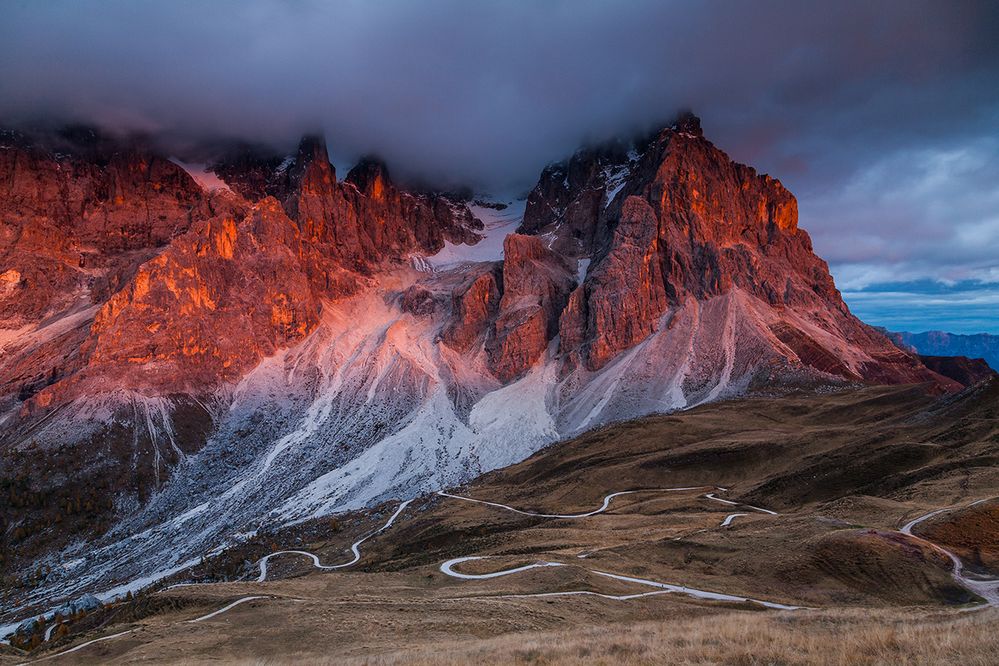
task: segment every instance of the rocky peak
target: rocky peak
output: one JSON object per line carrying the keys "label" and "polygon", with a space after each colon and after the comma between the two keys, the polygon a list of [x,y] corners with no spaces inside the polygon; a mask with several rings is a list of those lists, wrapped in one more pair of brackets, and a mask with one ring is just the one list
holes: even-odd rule
{"label": "rocky peak", "polygon": [[678,114],[677,118],[670,127],[675,132],[687,134],[699,137],[703,136],[700,119],[691,110],[684,110]]}
{"label": "rocky peak", "polygon": [[332,169],[329,158],[329,154],[325,137],[320,133],[304,134],[301,139],[297,150],[296,165],[303,166],[314,163],[320,165],[328,165]]}
{"label": "rocky peak", "polygon": [[826,348],[804,324],[773,321],[767,334],[807,366],[844,377],[877,376],[878,381],[896,381],[901,377],[919,377],[945,385],[948,381],[926,370],[914,357],[900,355],[847,311],[825,263],[813,253],[809,236],[797,226],[797,202],[779,181],[735,162],[703,137],[698,118],[687,112],[648,140],[632,143],[624,160],[616,144],[578,152],[568,161],[547,168],[530,196],[521,233],[543,236],[550,247],[567,256],[583,256],[591,259],[584,284],[573,291],[560,321],[560,353],[596,372],[623,351],[656,334],[670,314],[738,291],[753,301],[727,296],[730,303],[759,302],[764,307],[810,313],[866,349],[870,361],[866,370],[832,362],[840,354]]}
{"label": "rocky peak", "polygon": [[335,188],[336,180],[335,168],[330,162],[325,139],[320,135],[306,135],[301,139],[294,162],[287,170],[288,178],[288,191],[286,195],[294,201],[296,197],[319,196],[329,196]]}
{"label": "rocky peak", "polygon": [[638,144],[618,141],[611,142],[578,150],[569,160],[547,166],[528,198],[523,223],[518,231],[527,234],[551,234],[557,230],[553,247],[557,252],[573,257],[590,256],[602,240],[598,222],[603,211],[628,177],[641,155]]}
{"label": "rocky peak", "polygon": [[304,180],[314,184],[327,180],[333,184],[336,179],[334,167],[330,163],[325,138],[320,134],[307,134],[302,137],[294,154],[284,155],[267,145],[237,142],[218,149],[219,155],[211,160],[209,168],[239,194],[251,202],[258,201],[267,196],[272,196],[285,203],[294,196]]}
{"label": "rocky peak", "polygon": [[242,193],[250,193],[252,201],[270,195],[281,201],[287,213],[311,241],[317,252],[346,270],[367,274],[384,261],[405,261],[411,252],[432,253],[443,247],[443,241],[474,242],[479,238],[474,232],[482,226],[465,204],[436,193],[409,193],[392,183],[386,165],[376,158],[366,157],[349,171],[344,182],[337,181],[324,139],[319,135],[308,135],[302,138],[295,156],[281,159],[258,148],[246,149],[216,163],[212,168]]}
{"label": "rocky peak", "polygon": [[[614,139],[580,149],[567,160],[547,165],[529,196],[521,232],[529,234],[551,233],[558,229],[554,246],[559,252],[573,256],[591,256],[607,239],[607,227],[612,223],[603,220],[604,212],[625,188],[633,185],[639,180],[651,180],[674,138],[701,139],[704,146],[711,146],[703,137],[699,118],[687,110],[679,114],[673,122],[656,131],[626,139]],[[657,153],[647,158],[649,152]]]}
{"label": "rocky peak", "polygon": [[229,185],[231,189],[249,201],[254,202],[268,196],[274,196],[282,200],[286,193],[287,168],[294,162],[294,157],[281,155],[271,147],[243,142],[238,142],[221,148],[220,154],[210,162],[208,168]]}
{"label": "rocky peak", "polygon": [[378,158],[368,156],[361,159],[348,173],[346,182],[351,183],[367,196],[378,201],[384,200],[387,191],[392,185],[387,166]]}
{"label": "rocky peak", "polygon": [[549,342],[558,334],[559,316],[565,307],[574,284],[572,273],[563,258],[547,248],[538,236],[511,234],[504,241],[502,296],[492,334],[486,346],[492,371],[504,384],[522,375],[544,354]]}

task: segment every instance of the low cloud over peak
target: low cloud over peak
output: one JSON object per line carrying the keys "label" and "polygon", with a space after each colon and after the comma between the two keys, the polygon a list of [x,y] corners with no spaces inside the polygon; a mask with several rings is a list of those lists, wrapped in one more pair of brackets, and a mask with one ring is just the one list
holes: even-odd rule
{"label": "low cloud over peak", "polygon": [[303,131],[324,126],[334,160],[343,165],[366,153],[381,154],[399,176],[497,189],[529,188],[543,164],[572,152],[580,143],[641,130],[687,106],[701,115],[706,135],[735,158],[781,178],[801,201],[801,221],[840,279],[856,289],[896,272],[904,280],[995,280],[998,237],[995,205],[999,191],[999,5],[992,2],[846,2],[827,7],[779,2],[745,3],[610,2],[579,0],[536,3],[439,1],[378,3],[259,0],[255,2],[133,2],[120,0],[24,2],[5,5],[0,44],[0,123],[72,120],[158,134],[185,141],[224,137],[251,139],[289,148]]}

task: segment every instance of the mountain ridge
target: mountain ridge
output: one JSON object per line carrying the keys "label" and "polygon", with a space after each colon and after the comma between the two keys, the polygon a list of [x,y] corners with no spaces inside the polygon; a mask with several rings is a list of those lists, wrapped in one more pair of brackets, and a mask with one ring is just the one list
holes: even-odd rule
{"label": "mountain ridge", "polygon": [[933,330],[920,333],[886,331],[887,335],[902,348],[913,350],[920,354],[934,356],[962,356],[974,359],[979,358],[985,361],[995,371],[999,366],[999,336],[986,333],[974,334],[957,334],[939,330]]}
{"label": "mountain ridge", "polygon": [[[503,237],[503,256],[461,255],[506,225],[446,195],[401,191],[380,162],[364,161],[338,181],[322,140],[306,137],[292,161],[246,156],[210,167],[229,187],[207,192],[178,164],[128,145],[66,154],[8,140],[0,156],[4,184],[2,325],[4,357],[0,359],[0,422],[5,423],[3,476],[25,500],[3,518],[20,531],[3,536],[12,571],[34,558],[52,568],[42,582],[25,593],[32,601],[132,580],[168,548],[171,569],[265,527],[431,491],[515,462],[552,442],[609,422],[755,392],[870,383],[923,383],[936,392],[960,388],[852,316],[797,220],[796,202],[778,181],[737,164],[709,143],[691,115],[658,133],[640,152],[610,165],[593,151],[576,153],[576,182],[547,169],[529,198],[520,232]],[[453,254],[447,266],[435,266],[434,257],[447,247]],[[81,561],[71,574],[58,563]],[[60,473],[37,475],[39,465]]]}

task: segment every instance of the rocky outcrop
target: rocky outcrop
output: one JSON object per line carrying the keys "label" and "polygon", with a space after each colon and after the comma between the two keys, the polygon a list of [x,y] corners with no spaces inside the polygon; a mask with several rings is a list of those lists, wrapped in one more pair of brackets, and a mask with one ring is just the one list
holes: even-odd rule
{"label": "rocky outcrop", "polygon": [[268,195],[277,198],[311,244],[340,265],[363,274],[370,274],[381,261],[404,259],[410,253],[432,254],[442,248],[445,241],[474,244],[482,226],[465,204],[440,193],[408,192],[393,184],[385,164],[373,158],[365,158],[350,170],[343,181],[338,181],[323,137],[307,135],[301,142],[295,155],[281,159],[263,149],[241,146],[213,164],[212,168],[220,177],[232,179],[236,190],[254,202]]}
{"label": "rocky outcrop", "polygon": [[[504,239],[504,258],[501,264],[481,264],[471,270],[471,274],[452,290],[450,315],[441,330],[441,341],[462,354],[474,354],[481,349],[485,351],[489,369],[501,383],[508,383],[524,375],[542,356],[559,329],[559,317],[565,308],[575,283],[566,261],[546,247],[539,237],[512,233]],[[412,298],[408,290],[403,298]]]}
{"label": "rocky outcrop", "polygon": [[84,299],[97,304],[121,287],[139,264],[190,227],[193,221],[211,214],[210,204],[201,189],[181,167],[144,150],[139,142],[115,141],[94,131],[78,130],[40,138],[12,132],[0,133],[0,321],[0,328],[18,328],[51,314],[62,312]]}
{"label": "rocky outcrop", "polygon": [[997,373],[981,358],[974,359],[962,356],[937,356],[919,355],[919,360],[928,368],[936,373],[949,378],[965,386],[971,386],[995,377]]}
{"label": "rocky outcrop", "polygon": [[433,314],[436,308],[436,301],[433,293],[428,289],[420,285],[412,285],[404,291],[400,300],[400,306],[401,310],[420,317],[429,316]]}
{"label": "rocky outcrop", "polygon": [[639,155],[637,147],[619,141],[614,141],[604,145],[585,148],[576,153],[567,161],[550,165],[544,169],[537,184],[529,195],[520,233],[538,235],[545,233],[555,235],[556,239],[552,247],[561,254],[571,257],[590,256],[607,238],[608,229],[600,225],[601,215],[609,200],[613,198]]}
{"label": "rocky outcrop", "polygon": [[[900,354],[880,335],[849,314],[825,263],[813,253],[809,235],[797,226],[797,200],[775,179],[732,161],[702,136],[698,119],[687,114],[651,138],[633,143],[628,150],[619,143],[578,153],[565,163],[548,167],[532,193],[522,231],[553,237],[552,247],[565,247],[566,241],[576,252],[593,257],[585,281],[573,298],[560,323],[561,351],[593,372],[657,331],[670,312],[737,290],[766,304],[775,311],[791,310],[804,315],[820,328],[864,350],[866,360],[844,364],[841,351],[789,322],[774,322],[770,330],[781,353],[819,372],[848,379],[885,382],[930,381],[951,389],[953,383],[927,370],[911,355]],[[593,192],[602,192],[599,206],[593,205]]]}
{"label": "rocky outcrop", "polygon": [[217,154],[207,166],[232,190],[248,201],[255,202],[271,195],[281,201],[289,194],[288,168],[295,162],[295,155],[287,156],[266,145],[237,142],[217,150]]}
{"label": "rocky outcrop", "polygon": [[444,343],[460,352],[468,352],[478,343],[482,345],[498,310],[501,297],[502,273],[498,273],[495,266],[489,265],[468,277],[453,293],[450,319],[443,328],[441,338]]}
{"label": "rocky outcrop", "polygon": [[380,254],[403,256],[410,252],[433,254],[443,247],[445,241],[472,245],[480,239],[476,231],[482,229],[482,223],[473,216],[466,205],[439,193],[404,192],[394,185],[384,163],[372,158],[364,159],[348,173],[345,183],[353,186],[363,197],[354,199],[362,228]]}
{"label": "rocky outcrop", "polygon": [[558,330],[559,317],[565,306],[570,292],[574,286],[574,280],[563,259],[547,248],[537,236],[511,234],[504,240],[503,291],[492,335],[486,347],[494,374],[505,383],[520,376],[539,359]]}
{"label": "rocky outcrop", "polygon": [[[580,350],[589,369],[601,368],[610,358],[647,337],[655,331],[659,319],[669,306],[658,246],[658,221],[652,208],[646,202],[633,197],[622,208],[621,219],[613,234],[613,249],[590,269],[590,275],[583,287],[585,315],[579,331],[570,331],[570,319],[562,325],[568,341],[585,341]],[[578,350],[566,346],[563,351],[573,352]]]}
{"label": "rocky outcrop", "polygon": [[89,369],[106,377],[116,368],[142,367],[142,386],[159,392],[183,389],[196,392],[210,391],[221,383],[236,381],[262,358],[310,333],[318,322],[319,302],[309,283],[299,231],[275,199],[267,198],[253,206],[241,219],[223,216],[204,221],[171,244],[170,248],[139,268],[133,280],[99,309],[91,329]]}

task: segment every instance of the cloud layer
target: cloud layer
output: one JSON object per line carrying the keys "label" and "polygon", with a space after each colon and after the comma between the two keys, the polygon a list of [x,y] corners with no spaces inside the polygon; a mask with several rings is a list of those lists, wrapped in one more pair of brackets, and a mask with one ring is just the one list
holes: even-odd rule
{"label": "cloud layer", "polygon": [[681,106],[701,114],[707,135],[736,158],[778,176],[800,197],[801,219],[842,284],[854,291],[878,282],[922,279],[999,281],[999,4],[992,2],[846,2],[827,7],[785,2],[615,3],[600,0],[371,2],[291,0],[168,2],[25,0],[5,5],[0,43],[0,122],[78,119],[124,129],[143,129],[179,140],[229,135],[291,145],[302,131],[324,127],[336,160],[344,164],[367,151],[383,155],[397,173],[443,182],[466,182],[493,189],[529,188],[543,164],[573,151],[581,142],[633,131],[670,117]]}

